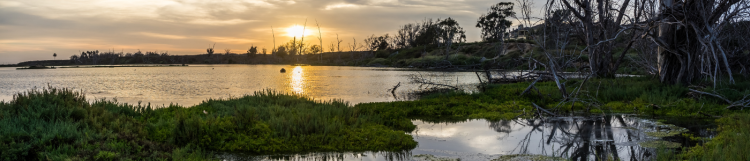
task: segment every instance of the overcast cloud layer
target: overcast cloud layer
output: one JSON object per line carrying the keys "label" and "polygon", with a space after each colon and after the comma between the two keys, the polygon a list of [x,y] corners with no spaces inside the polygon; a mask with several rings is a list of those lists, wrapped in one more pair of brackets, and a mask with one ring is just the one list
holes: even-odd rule
{"label": "overcast cloud layer", "polygon": [[501,1],[485,0],[311,0],[64,0],[2,0],[0,4],[0,64],[14,63],[31,60],[52,59],[52,53],[58,53],[58,59],[66,59],[79,51],[92,50],[112,50],[128,52],[143,51],[167,51],[171,54],[188,55],[205,53],[205,49],[209,44],[216,43],[217,50],[230,49],[234,52],[243,52],[252,45],[270,49],[273,45],[271,26],[275,29],[277,45],[290,40],[285,29],[295,24],[303,25],[307,19],[307,30],[316,32],[306,37],[305,42],[318,44],[316,21],[320,24],[324,44],[329,44],[335,41],[337,33],[343,41],[342,45],[352,42],[352,38],[356,38],[359,44],[368,35],[381,35],[387,33],[394,34],[400,25],[417,22],[427,18],[455,18],[466,31],[468,41],[480,41],[480,31],[474,26],[478,17],[487,11],[490,6]]}

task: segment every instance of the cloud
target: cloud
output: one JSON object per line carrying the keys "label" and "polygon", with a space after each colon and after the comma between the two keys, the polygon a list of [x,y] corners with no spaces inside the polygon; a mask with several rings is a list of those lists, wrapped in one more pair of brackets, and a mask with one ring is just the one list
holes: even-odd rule
{"label": "cloud", "polygon": [[13,52],[29,50],[45,50],[45,47],[55,47],[53,48],[62,47],[73,47],[71,48],[84,47],[92,44],[87,42],[91,42],[96,41],[96,39],[82,39],[72,38],[68,39],[60,38],[49,37],[47,38],[21,39],[12,39],[0,40],[0,45],[4,48],[0,48],[0,52],[14,51]]}
{"label": "cloud", "polygon": [[309,38],[316,41],[318,34],[316,21],[320,24],[324,46],[337,40],[337,34],[343,45],[351,42],[354,38],[359,41],[370,35],[394,34],[402,24],[418,22],[427,18],[454,18],[466,31],[468,41],[480,40],[481,32],[473,27],[478,17],[497,1],[489,0],[304,0],[126,0],[0,0],[0,56],[5,61],[22,61],[48,58],[50,52],[55,52],[61,57],[74,54],[79,50],[105,50],[114,48],[132,52],[138,50],[169,50],[171,54],[198,54],[204,52],[206,44],[217,42],[217,48],[244,49],[250,44],[269,48],[273,46],[274,37],[271,31],[271,25],[275,30],[276,46],[291,39],[283,35],[286,27],[294,25],[303,25],[307,19],[307,28],[312,34]]}
{"label": "cloud", "polygon": [[158,38],[171,39],[184,39],[188,37],[184,36],[175,35],[161,34],[157,33],[143,32],[137,32],[139,33],[134,33],[137,34],[152,37]]}
{"label": "cloud", "polygon": [[251,10],[268,9],[273,9],[277,5],[261,0],[213,0],[209,1],[199,0],[129,0],[125,1],[119,0],[68,0],[64,1],[48,0],[7,0],[0,3],[0,7],[7,8],[48,18],[55,19],[76,19],[84,17],[97,17],[109,20],[134,20],[147,18],[152,19],[161,19],[166,21],[179,20],[195,20],[186,22],[199,22],[209,19],[218,19],[220,15],[235,13],[243,13]]}
{"label": "cloud", "polygon": [[155,7],[167,5],[168,1],[135,0],[124,1],[106,0],[90,1],[92,0],[69,0],[63,1],[41,0],[8,0],[2,4],[13,4],[7,8],[18,10],[48,18],[63,19],[100,16],[105,17],[118,19],[127,18],[139,18],[148,17],[152,18],[158,16],[153,14]]}
{"label": "cloud", "polygon": [[361,7],[361,6],[353,4],[341,3],[337,4],[328,5],[323,9],[325,10],[329,10],[342,8],[349,9],[355,9]]}
{"label": "cloud", "polygon": [[255,42],[260,42],[255,40],[242,38],[230,37],[207,37],[206,39],[213,42],[223,43],[232,44],[247,44]]}
{"label": "cloud", "polygon": [[0,1],[0,8],[12,7],[16,7],[24,5],[23,4],[19,2],[9,1]]}
{"label": "cloud", "polygon": [[254,20],[245,20],[239,19],[223,20],[205,19],[197,19],[195,20],[194,20],[187,22],[193,24],[210,25],[234,25],[252,22],[256,21]]}

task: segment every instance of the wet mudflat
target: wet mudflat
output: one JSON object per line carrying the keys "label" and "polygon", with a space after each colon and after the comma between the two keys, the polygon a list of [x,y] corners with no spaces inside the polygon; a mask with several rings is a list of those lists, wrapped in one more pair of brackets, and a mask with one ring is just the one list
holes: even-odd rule
{"label": "wet mudflat", "polygon": [[410,133],[419,144],[417,148],[403,152],[351,152],[339,153],[335,152],[321,153],[266,155],[260,156],[236,154],[224,154],[217,156],[226,160],[454,160],[459,159],[463,161],[470,160],[527,160],[531,159],[552,160],[597,160],[618,158],[622,160],[654,160],[657,148],[675,149],[684,146],[694,146],[695,142],[688,141],[681,136],[682,133],[690,133],[696,136],[709,137],[714,134],[705,130],[706,126],[698,126],[694,123],[682,123],[696,125],[686,128],[670,124],[666,124],[653,119],[642,118],[634,115],[605,115],[586,117],[560,117],[540,119],[523,119],[492,121],[482,119],[450,122],[437,122],[418,120],[411,121],[418,126],[416,130]]}

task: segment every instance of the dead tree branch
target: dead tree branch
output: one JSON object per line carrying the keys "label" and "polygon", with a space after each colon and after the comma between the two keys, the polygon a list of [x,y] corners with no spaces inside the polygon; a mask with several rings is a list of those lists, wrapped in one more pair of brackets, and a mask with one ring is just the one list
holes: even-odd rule
{"label": "dead tree branch", "polygon": [[537,78],[537,79],[528,86],[519,96],[522,96],[523,95],[533,88],[536,82],[537,83],[542,77],[540,76],[538,77]]}
{"label": "dead tree branch", "polygon": [[710,93],[696,90],[694,89],[689,89],[690,91],[695,92],[697,93],[711,96],[721,99],[730,104],[731,104],[734,103],[729,100],[717,94]]}
{"label": "dead tree branch", "polygon": [[402,82],[399,82],[398,84],[391,89],[390,90],[390,91],[394,97],[395,99],[396,97],[396,96],[395,92],[398,87],[400,87],[400,83]]}
{"label": "dead tree branch", "polygon": [[533,106],[539,110],[544,112],[553,116],[557,116],[557,115],[547,110],[542,108],[534,103],[532,103]]}
{"label": "dead tree branch", "polygon": [[729,109],[736,107],[743,109],[746,107],[750,107],[750,99],[747,98],[750,97],[750,93],[749,95],[745,95],[742,99],[733,102],[726,98],[714,93],[705,92],[693,89],[688,89],[692,92],[698,93],[700,94],[712,96],[720,99],[723,100],[729,104],[726,108]]}
{"label": "dead tree branch", "polygon": [[424,85],[430,85],[434,86],[451,88],[452,89],[456,90],[460,89],[458,87],[444,84],[438,83],[433,82],[424,78],[420,76],[419,77],[415,75],[411,75],[410,79],[412,83],[414,83]]}

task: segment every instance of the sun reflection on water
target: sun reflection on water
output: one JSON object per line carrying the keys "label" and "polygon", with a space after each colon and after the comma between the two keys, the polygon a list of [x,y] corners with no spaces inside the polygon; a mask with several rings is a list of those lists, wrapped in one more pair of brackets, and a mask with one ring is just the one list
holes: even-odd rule
{"label": "sun reflection on water", "polygon": [[304,75],[302,66],[297,66],[293,69],[292,74],[291,82],[290,83],[292,87],[292,91],[297,94],[303,94],[304,90],[303,88],[305,83],[304,84],[304,80],[305,80],[303,76]]}

